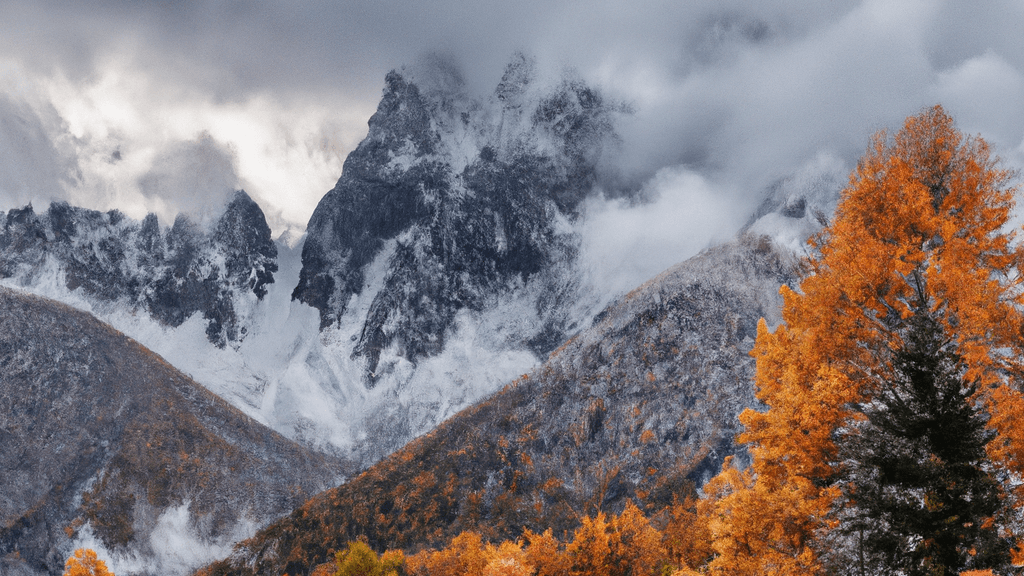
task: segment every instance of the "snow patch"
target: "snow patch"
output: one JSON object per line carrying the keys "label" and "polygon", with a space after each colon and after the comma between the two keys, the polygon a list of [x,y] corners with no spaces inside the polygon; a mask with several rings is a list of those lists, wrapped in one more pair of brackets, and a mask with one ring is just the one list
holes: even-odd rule
{"label": "snow patch", "polygon": [[134,547],[129,553],[108,549],[93,532],[90,524],[85,524],[79,532],[70,549],[92,548],[112,572],[121,576],[172,576],[189,574],[200,567],[230,555],[234,544],[255,535],[258,524],[244,514],[230,531],[215,539],[204,538],[194,526],[194,518],[189,510],[191,503],[187,501],[179,505],[167,508],[157,519],[146,545]]}

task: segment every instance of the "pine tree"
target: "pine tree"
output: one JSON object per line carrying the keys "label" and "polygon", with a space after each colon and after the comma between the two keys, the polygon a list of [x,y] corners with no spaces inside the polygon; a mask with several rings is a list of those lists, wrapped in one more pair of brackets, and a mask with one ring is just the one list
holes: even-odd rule
{"label": "pine tree", "polygon": [[924,310],[917,310],[907,323],[902,346],[892,354],[893,375],[881,381],[870,402],[857,408],[864,418],[837,435],[843,467],[845,513],[840,532],[847,536],[848,547],[837,549],[835,571],[856,574],[901,574],[913,575],[958,574],[963,568],[1008,566],[1010,544],[999,535],[995,518],[1001,507],[1000,486],[987,463],[985,447],[994,437],[979,406],[972,402],[978,388],[962,380],[966,370],[950,339],[943,336],[937,322]]}
{"label": "pine tree", "polygon": [[754,351],[758,397],[768,408],[741,414],[752,465],[742,472],[729,465],[704,489],[715,501],[709,522],[716,556],[708,566],[715,574],[818,573],[835,566],[835,552],[855,551],[841,560],[854,574],[863,562],[892,571],[947,573],[972,564],[983,568],[1005,564],[1007,549],[1021,537],[1006,511],[1022,502],[1024,470],[1024,363],[1023,249],[1007,226],[1016,191],[982,139],[962,136],[940,106],[908,119],[897,135],[878,134],[851,176],[832,222],[817,239],[799,290],[783,289],[783,324],[773,332],[761,321]]}

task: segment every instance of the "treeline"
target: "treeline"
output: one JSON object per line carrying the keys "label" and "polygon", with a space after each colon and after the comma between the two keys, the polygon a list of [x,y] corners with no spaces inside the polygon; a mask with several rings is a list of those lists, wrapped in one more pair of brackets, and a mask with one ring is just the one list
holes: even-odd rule
{"label": "treeline", "polygon": [[635,505],[627,504],[622,514],[609,516],[603,513],[583,518],[580,525],[572,534],[560,539],[549,529],[540,534],[527,530],[520,540],[488,543],[476,532],[464,532],[452,540],[449,546],[440,550],[427,550],[408,556],[399,551],[388,551],[379,556],[363,541],[350,542],[346,550],[337,553],[334,562],[320,565],[313,572],[313,576],[462,576],[467,575],[504,576],[632,576],[666,574],[705,564],[711,555],[706,519],[697,513],[698,501],[690,496],[648,519]]}

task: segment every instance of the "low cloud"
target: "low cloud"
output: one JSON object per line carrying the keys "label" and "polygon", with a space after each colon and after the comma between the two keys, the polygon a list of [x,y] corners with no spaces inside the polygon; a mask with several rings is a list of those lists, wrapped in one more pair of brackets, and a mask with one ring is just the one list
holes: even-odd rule
{"label": "low cloud", "polygon": [[582,229],[583,266],[592,276],[591,281],[600,294],[620,294],[632,289],[676,263],[686,259],[715,242],[727,240],[735,234],[748,217],[752,208],[742,201],[738,202],[733,192],[726,190],[694,172],[679,168],[667,168],[658,172],[647,184],[642,192],[647,201],[640,203],[623,200],[593,200],[586,206]]}
{"label": "low cloud", "polygon": [[[239,179],[236,173],[234,155],[230,149],[218,143],[207,133],[202,133],[195,140],[177,143],[160,152],[154,160],[149,171],[139,178],[138,185],[140,191],[149,201],[158,206],[170,205],[203,225],[211,225],[213,219],[220,215],[233,193],[239,186]],[[118,150],[113,155],[119,156]]]}
{"label": "low cloud", "polygon": [[88,523],[79,531],[70,549],[89,548],[97,552],[98,556],[114,574],[160,574],[184,576],[209,563],[228,556],[237,542],[253,536],[259,525],[243,515],[230,530],[225,530],[216,539],[201,535],[196,526],[196,519],[190,511],[190,502],[186,501],[162,511],[156,519],[146,541],[139,543],[138,549],[130,553],[116,549],[108,549],[94,533]]}

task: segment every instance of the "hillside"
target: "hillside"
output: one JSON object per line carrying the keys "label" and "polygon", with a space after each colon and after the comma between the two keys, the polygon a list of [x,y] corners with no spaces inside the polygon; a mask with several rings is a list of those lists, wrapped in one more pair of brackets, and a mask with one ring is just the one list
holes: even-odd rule
{"label": "hillside", "polygon": [[[307,497],[337,482],[347,470],[341,461],[307,450],[244,415],[145,348],[86,313],[46,299],[0,287],[0,455],[0,555],[9,571],[14,567],[58,575],[71,548],[85,541],[103,548],[146,573],[180,572],[193,565],[304,501]],[[176,522],[178,542],[191,537],[190,550],[177,550],[157,532]]]}
{"label": "hillside", "polygon": [[557,533],[574,528],[580,515],[602,510],[618,511],[630,498],[650,510],[657,510],[704,481],[734,449],[737,413],[754,402],[751,381],[754,364],[748,356],[759,317],[777,321],[779,285],[793,280],[794,260],[764,237],[745,236],[737,242],[710,250],[673,268],[635,290],[601,315],[595,324],[555,352],[543,366],[474,407],[468,408],[344,485],[321,494],[239,546],[230,558],[208,567],[207,574],[306,574],[348,541],[364,535],[372,547],[413,550],[440,545],[463,530],[474,529],[491,539],[515,538],[525,528],[539,531],[552,526]]}

